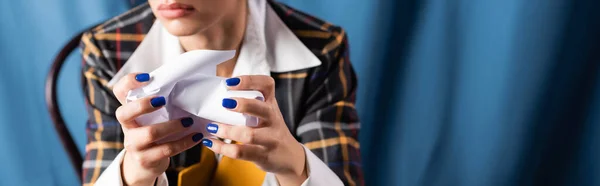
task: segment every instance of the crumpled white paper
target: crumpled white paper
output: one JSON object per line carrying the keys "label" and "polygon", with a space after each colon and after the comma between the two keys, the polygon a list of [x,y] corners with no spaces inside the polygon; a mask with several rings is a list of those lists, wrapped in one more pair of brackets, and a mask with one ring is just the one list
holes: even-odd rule
{"label": "crumpled white paper", "polygon": [[231,111],[223,107],[221,103],[224,98],[238,97],[245,98],[264,100],[264,96],[258,91],[236,91],[228,90],[224,78],[216,76],[216,65],[232,58],[235,56],[235,50],[224,51],[206,50],[194,50],[182,54],[156,69],[150,73],[150,81],[146,86],[136,89],[130,91],[127,96],[127,101],[130,102],[140,98],[152,95],[164,96],[167,102],[164,107],[151,113],[143,115],[137,118],[136,122],[141,125],[151,125],[185,117],[192,117],[195,123],[185,132],[173,135],[161,140],[159,143],[162,143],[179,139],[189,134],[201,132],[208,136],[205,127],[209,122],[217,122],[226,124],[237,125],[256,126],[258,123],[258,118]]}

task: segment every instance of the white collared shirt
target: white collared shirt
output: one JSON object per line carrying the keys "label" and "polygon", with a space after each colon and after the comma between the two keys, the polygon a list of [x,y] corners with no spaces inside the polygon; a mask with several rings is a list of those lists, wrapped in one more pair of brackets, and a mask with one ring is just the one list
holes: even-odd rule
{"label": "white collared shirt", "polygon": [[[293,33],[284,23],[265,0],[252,0],[247,2],[249,13],[244,40],[232,76],[249,75],[270,75],[270,72],[286,72],[318,66],[322,63]],[[156,21],[142,42],[125,64],[109,82],[110,87],[118,80],[129,73],[142,72],[150,72],[183,52],[177,37],[172,35],[164,28],[160,22]],[[318,185],[326,185],[330,186],[343,185],[341,181],[332,170],[305,146],[306,164],[308,179],[301,185],[305,186]],[[122,150],[104,171],[96,182],[96,186],[123,185],[120,167],[126,150]],[[267,173],[264,179],[263,186],[274,186],[279,184],[273,173]],[[167,175],[163,173],[157,180],[157,186],[168,186]]]}

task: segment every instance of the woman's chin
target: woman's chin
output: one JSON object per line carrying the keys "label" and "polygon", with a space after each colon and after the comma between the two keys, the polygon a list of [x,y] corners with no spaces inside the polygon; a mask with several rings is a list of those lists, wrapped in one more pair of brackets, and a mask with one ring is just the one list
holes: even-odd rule
{"label": "woman's chin", "polygon": [[175,20],[176,21],[170,21],[166,23],[163,23],[164,26],[170,34],[171,34],[178,37],[194,35],[194,34],[198,33],[199,28],[200,27],[195,25],[189,24]]}

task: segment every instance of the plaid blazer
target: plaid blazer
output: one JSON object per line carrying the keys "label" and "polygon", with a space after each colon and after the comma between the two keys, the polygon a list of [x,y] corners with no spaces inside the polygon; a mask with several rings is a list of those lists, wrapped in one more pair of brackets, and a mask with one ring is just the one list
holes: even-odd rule
{"label": "plaid blazer", "polygon": [[[270,73],[276,83],[276,97],[285,121],[292,134],[332,169],[346,185],[363,185],[358,136],[360,126],[354,104],[357,85],[356,76],[349,60],[347,37],[343,29],[277,2],[269,1],[269,3],[281,19],[295,34],[323,63],[319,66],[300,70],[281,73]],[[123,133],[120,125],[115,117],[115,111],[120,105],[107,83],[130,57],[148,32],[155,19],[147,2],[84,33],[81,42],[83,61],[83,74],[86,80],[83,90],[86,96],[89,117],[86,127],[87,138],[86,153],[83,169],[84,185],[92,184],[123,148]],[[177,180],[177,171],[199,162],[201,146],[196,146],[172,158],[167,174],[170,181]]]}

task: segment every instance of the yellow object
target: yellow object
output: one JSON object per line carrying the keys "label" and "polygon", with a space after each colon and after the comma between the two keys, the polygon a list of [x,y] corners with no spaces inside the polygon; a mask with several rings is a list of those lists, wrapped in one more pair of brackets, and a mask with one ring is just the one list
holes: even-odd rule
{"label": "yellow object", "polygon": [[227,157],[223,157],[219,163],[216,171],[212,181],[212,186],[258,186],[262,185],[266,173],[260,169],[253,163],[248,161],[233,159]]}
{"label": "yellow object", "polygon": [[180,171],[178,175],[178,186],[200,186],[200,185],[204,186],[209,185],[212,177],[217,166],[217,161],[215,155],[211,150],[204,146],[202,146],[201,152],[201,157],[199,162]]}
{"label": "yellow object", "polygon": [[179,179],[178,186],[199,186],[203,185],[222,186],[258,186],[262,185],[266,173],[257,167],[254,163],[247,161],[234,159],[223,156],[223,158],[217,163],[215,155],[211,150],[203,146],[200,162],[182,170],[179,174]]}

